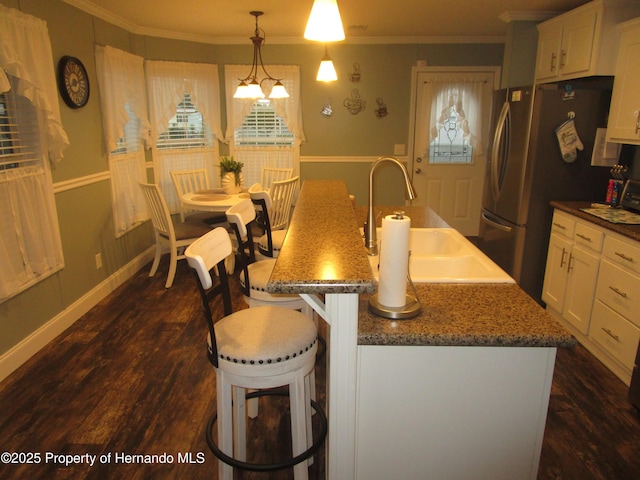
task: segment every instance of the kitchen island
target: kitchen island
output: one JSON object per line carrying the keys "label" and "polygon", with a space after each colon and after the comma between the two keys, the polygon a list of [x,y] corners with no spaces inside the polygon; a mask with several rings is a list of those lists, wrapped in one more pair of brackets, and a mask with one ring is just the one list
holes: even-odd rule
{"label": "kitchen island", "polygon": [[[574,338],[515,284],[416,284],[424,309],[416,319],[392,321],[368,313],[368,298],[376,289],[360,233],[362,208],[352,209],[344,181],[316,180],[304,182],[285,242],[268,287],[271,293],[300,293],[328,323],[329,338],[328,399],[329,432],[327,448],[327,475],[329,479],[425,478],[426,473],[431,478],[536,478],[557,347],[574,346]],[[447,227],[442,220],[426,208],[400,207],[411,217],[413,227]]]}

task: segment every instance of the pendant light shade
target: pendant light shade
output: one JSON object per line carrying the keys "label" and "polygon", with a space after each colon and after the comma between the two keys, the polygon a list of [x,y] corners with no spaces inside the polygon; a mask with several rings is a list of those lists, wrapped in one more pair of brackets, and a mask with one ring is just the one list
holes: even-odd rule
{"label": "pendant light shade", "polygon": [[316,41],[325,42],[341,41],[345,39],[345,35],[339,10],[336,0],[314,0],[313,4],[304,35],[304,39]]}
{"label": "pendant light shade", "polygon": [[333,63],[331,58],[328,54],[325,46],[325,54],[322,59],[317,73],[316,81],[330,82],[335,81],[338,79],[336,71]]}
{"label": "pendant light shade", "polygon": [[[265,32],[258,27],[258,17],[264,13],[256,10],[249,13],[255,17],[255,29],[254,36],[250,38],[253,43],[254,48],[253,61],[251,69],[248,76],[239,80],[240,82],[233,97],[236,98],[246,98],[257,99],[265,97],[261,85],[266,79],[274,83],[269,98],[285,98],[290,97],[281,81],[283,79],[277,79],[269,75],[264,66],[261,55],[261,48],[266,37],[259,35]],[[260,66],[265,76],[259,83],[258,81],[258,65]]]}

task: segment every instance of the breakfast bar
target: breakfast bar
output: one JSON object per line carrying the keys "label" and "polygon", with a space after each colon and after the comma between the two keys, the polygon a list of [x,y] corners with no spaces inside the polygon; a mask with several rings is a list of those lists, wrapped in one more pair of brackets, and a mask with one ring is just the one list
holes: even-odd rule
{"label": "breakfast bar", "polygon": [[[368,298],[377,289],[360,232],[364,212],[361,207],[352,208],[345,182],[334,180],[308,180],[303,184],[289,230],[267,289],[273,293],[299,293],[328,324],[328,353],[327,410],[329,421],[327,448],[327,478],[423,478],[428,468],[434,478],[459,478],[472,472],[479,478],[536,478],[557,347],[573,347],[576,339],[515,284],[416,284],[416,289],[424,311],[414,319],[393,321],[368,313]],[[412,219],[412,226],[447,228],[446,224],[426,207],[402,207]],[[384,206],[381,217],[390,209]]]}

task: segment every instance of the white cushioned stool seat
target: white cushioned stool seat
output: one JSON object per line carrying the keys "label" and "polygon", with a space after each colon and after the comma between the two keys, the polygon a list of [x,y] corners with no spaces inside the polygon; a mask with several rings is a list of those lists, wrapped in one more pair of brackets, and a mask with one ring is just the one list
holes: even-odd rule
{"label": "white cushioned stool seat", "polygon": [[219,348],[218,353],[219,360],[242,365],[259,366],[268,366],[295,360],[305,356],[315,355],[317,336],[317,328],[314,322],[307,316],[295,310],[278,307],[263,306],[238,311],[217,322],[215,328]]}

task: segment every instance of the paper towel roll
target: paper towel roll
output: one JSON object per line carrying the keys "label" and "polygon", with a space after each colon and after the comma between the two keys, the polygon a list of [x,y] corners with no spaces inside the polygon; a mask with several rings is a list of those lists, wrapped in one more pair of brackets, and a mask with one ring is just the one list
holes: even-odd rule
{"label": "paper towel roll", "polygon": [[406,302],[406,296],[409,250],[410,218],[405,216],[398,218],[394,215],[388,215],[382,219],[382,230],[380,238],[379,261],[378,303],[388,307],[403,307]]}

